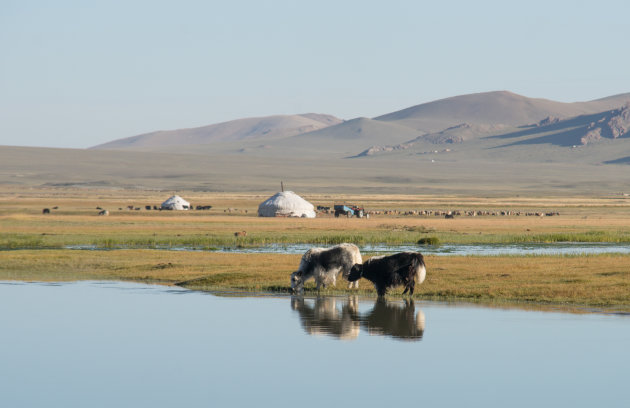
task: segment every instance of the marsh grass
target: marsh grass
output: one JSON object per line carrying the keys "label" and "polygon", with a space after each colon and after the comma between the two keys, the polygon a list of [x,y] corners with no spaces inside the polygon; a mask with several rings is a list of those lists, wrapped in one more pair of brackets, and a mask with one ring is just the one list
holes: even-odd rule
{"label": "marsh grass", "polygon": [[327,246],[350,242],[360,245],[377,244],[400,245],[483,244],[511,244],[556,243],[562,242],[571,243],[630,243],[630,231],[623,230],[613,231],[596,230],[591,231],[537,234],[497,234],[491,233],[463,234],[455,232],[437,232],[429,237],[408,231],[394,232],[390,231],[367,230],[354,233],[340,232],[331,232],[324,234],[314,231],[305,231],[301,234],[288,234],[284,231],[259,231],[244,237],[236,237],[225,234],[192,234],[188,233],[138,234],[120,233],[95,236],[88,233],[64,234],[51,234],[17,233],[0,234],[0,248],[5,250],[47,248],[61,248],[69,246],[92,246],[98,249],[162,249],[185,248],[204,250],[211,250],[219,248],[251,248],[277,244],[309,244]]}
{"label": "marsh grass", "polygon": [[427,245],[434,246],[438,246],[440,245],[440,241],[439,238],[435,237],[425,237],[427,238],[423,238],[419,239],[417,243],[420,245]]}
{"label": "marsh grass", "polygon": [[0,234],[0,249],[10,250],[23,249],[50,248],[57,248],[61,247],[60,245],[53,243],[46,242],[43,236],[31,234],[11,234],[13,233],[5,234]]}

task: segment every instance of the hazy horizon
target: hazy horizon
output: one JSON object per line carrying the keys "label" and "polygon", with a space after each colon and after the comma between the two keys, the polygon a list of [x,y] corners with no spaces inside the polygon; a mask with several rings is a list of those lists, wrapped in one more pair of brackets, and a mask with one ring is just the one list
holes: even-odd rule
{"label": "hazy horizon", "polygon": [[[0,42],[3,46],[0,103],[0,145],[84,148],[117,139],[154,131],[198,127],[242,118],[317,112],[348,120],[359,116],[372,117],[427,102],[463,94],[505,90],[529,97],[565,102],[587,101],[630,91],[630,74],[625,68],[630,57],[622,51],[629,3],[609,0],[593,4],[536,1],[514,5],[493,1],[436,4],[396,1],[384,5],[376,2],[320,2],[316,6],[279,1],[263,4],[253,1],[213,4],[202,2],[114,2],[84,5],[68,2],[4,2],[0,16]],[[591,31],[594,16],[606,15],[606,23]]]}

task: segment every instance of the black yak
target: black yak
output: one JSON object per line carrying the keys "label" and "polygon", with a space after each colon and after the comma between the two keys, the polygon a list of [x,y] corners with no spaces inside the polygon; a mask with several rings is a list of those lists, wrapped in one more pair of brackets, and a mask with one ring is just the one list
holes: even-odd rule
{"label": "black yak", "polygon": [[418,252],[403,252],[387,256],[376,256],[371,258],[362,264],[355,264],[353,267],[347,279],[351,282],[357,281],[362,277],[369,280],[373,283],[379,297],[385,296],[387,289],[402,285],[405,287],[403,294],[408,293],[413,295],[416,282],[419,284],[425,280],[426,274],[426,268],[422,254]]}

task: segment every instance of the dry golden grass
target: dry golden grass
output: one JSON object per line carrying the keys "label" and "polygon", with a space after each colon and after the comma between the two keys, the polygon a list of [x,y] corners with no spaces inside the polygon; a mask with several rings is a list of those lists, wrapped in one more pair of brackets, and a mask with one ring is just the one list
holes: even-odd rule
{"label": "dry golden grass", "polygon": [[[0,224],[3,233],[29,234],[110,235],[149,235],[153,234],[174,236],[188,234],[199,236],[208,234],[227,235],[243,230],[255,234],[307,233],[314,234],[341,231],[363,234],[371,231],[394,232],[424,229],[430,231],[471,236],[493,234],[527,234],[576,233],[595,230],[604,231],[630,231],[630,201],[616,200],[614,206],[609,207],[608,200],[572,200],[564,199],[553,206],[547,204],[548,199],[541,199],[529,204],[532,208],[502,206],[494,200],[487,200],[486,206],[474,207],[478,199],[470,199],[471,204],[467,206],[463,198],[459,204],[449,205],[436,203],[434,198],[413,197],[413,203],[403,204],[409,209],[437,209],[476,208],[495,209],[499,208],[526,211],[559,211],[562,215],[555,217],[490,217],[459,217],[447,220],[442,217],[394,216],[374,216],[369,219],[358,219],[334,218],[329,215],[310,220],[287,218],[256,218],[256,206],[264,198],[254,195],[243,195],[229,199],[221,195],[205,194],[197,203],[215,205],[211,211],[183,212],[144,210],[144,205],[158,204],[164,196],[135,196],[124,199],[99,196],[95,193],[87,193],[83,196],[37,197],[10,196],[5,194],[0,199]],[[384,202],[376,201],[364,205],[369,209],[400,208],[406,197],[396,197],[400,201]],[[97,206],[111,210],[108,217],[97,217]],[[41,215],[41,209],[59,206],[51,215]],[[140,211],[126,211],[127,205],[142,207]],[[360,198],[348,198],[347,202],[362,202]],[[226,213],[228,208],[237,208],[238,212]]]}
{"label": "dry golden grass", "polygon": [[[387,195],[305,196],[314,203],[329,206],[336,202],[356,203],[371,209],[422,209],[447,210],[468,209],[530,211],[558,211],[562,215],[555,217],[504,217],[498,216],[445,218],[409,216],[376,216],[369,219],[350,219],[327,216],[314,219],[260,218],[255,216],[257,205],[269,196],[258,194],[198,193],[181,193],[194,204],[213,205],[213,210],[184,212],[143,210],[145,205],[158,205],[171,193],[120,190],[16,189],[0,186],[0,244],[4,243],[6,248],[58,246],[110,242],[141,246],[147,242],[186,244],[200,242],[243,243],[232,236],[237,231],[248,231],[248,237],[266,242],[291,242],[305,238],[315,240],[328,237],[351,237],[385,241],[400,238],[414,242],[420,237],[435,235],[445,242],[509,242],[510,237],[558,234],[597,234],[602,239],[626,239],[630,233],[630,200],[623,197],[565,197],[560,199],[544,197],[518,197],[490,198]],[[630,277],[628,273],[629,256],[604,255],[579,257],[427,257],[428,279],[418,290],[418,299],[454,299],[489,302],[540,302],[624,309],[630,309]],[[186,282],[186,286],[195,288],[288,291],[289,274],[298,266],[300,255],[248,254],[231,254],[207,252],[185,252],[131,249],[106,251],[34,250],[0,251],[0,279],[19,280],[64,280],[97,279],[127,280],[171,284]],[[374,296],[370,285],[363,281],[360,294]],[[97,217],[97,206],[111,210],[109,217]],[[41,215],[41,209],[59,206],[51,215]],[[139,211],[125,210],[128,205],[143,208]],[[345,293],[341,284],[331,293]]]}
{"label": "dry golden grass", "polygon": [[421,288],[422,297],[427,297],[465,299],[489,301],[508,301],[579,305],[599,307],[618,307],[626,310],[630,308],[630,271],[627,267],[630,257],[619,255],[600,255],[571,257],[555,256],[507,257],[427,257],[431,277]]}
{"label": "dry golden grass", "polygon": [[87,251],[85,250],[22,250],[0,252],[0,280],[53,281],[94,280],[124,280],[171,284],[214,275],[229,274],[241,277],[241,282],[251,288],[252,282],[279,285],[288,282],[287,272],[294,268],[299,259],[298,255],[244,254],[231,254],[225,253],[140,250]]}
{"label": "dry golden grass", "polygon": [[[426,258],[428,273],[426,282],[418,287],[415,297],[419,299],[475,301],[489,303],[522,303],[582,306],[630,311],[630,283],[629,256],[612,255],[581,257],[542,256],[536,257],[448,257],[430,256]],[[181,284],[186,287],[203,290],[238,290],[289,293],[289,274],[296,269],[300,259],[300,255],[268,254],[247,254],[142,250],[89,251],[66,250],[24,250],[0,252],[0,280],[53,281],[88,280],[124,280],[168,284]],[[370,296],[376,295],[370,283],[362,279],[359,294]],[[336,287],[324,293],[350,293],[341,280]],[[401,290],[394,290],[390,296],[401,296]],[[307,286],[307,290],[314,291],[312,280]]]}

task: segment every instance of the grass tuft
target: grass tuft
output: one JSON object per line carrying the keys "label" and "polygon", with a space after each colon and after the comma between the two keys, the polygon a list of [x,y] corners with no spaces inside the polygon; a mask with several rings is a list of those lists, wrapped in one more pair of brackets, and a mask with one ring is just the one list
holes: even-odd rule
{"label": "grass tuft", "polygon": [[419,239],[417,243],[420,245],[425,245],[438,246],[440,245],[440,241],[439,238],[435,237],[425,237],[427,238],[423,238]]}

